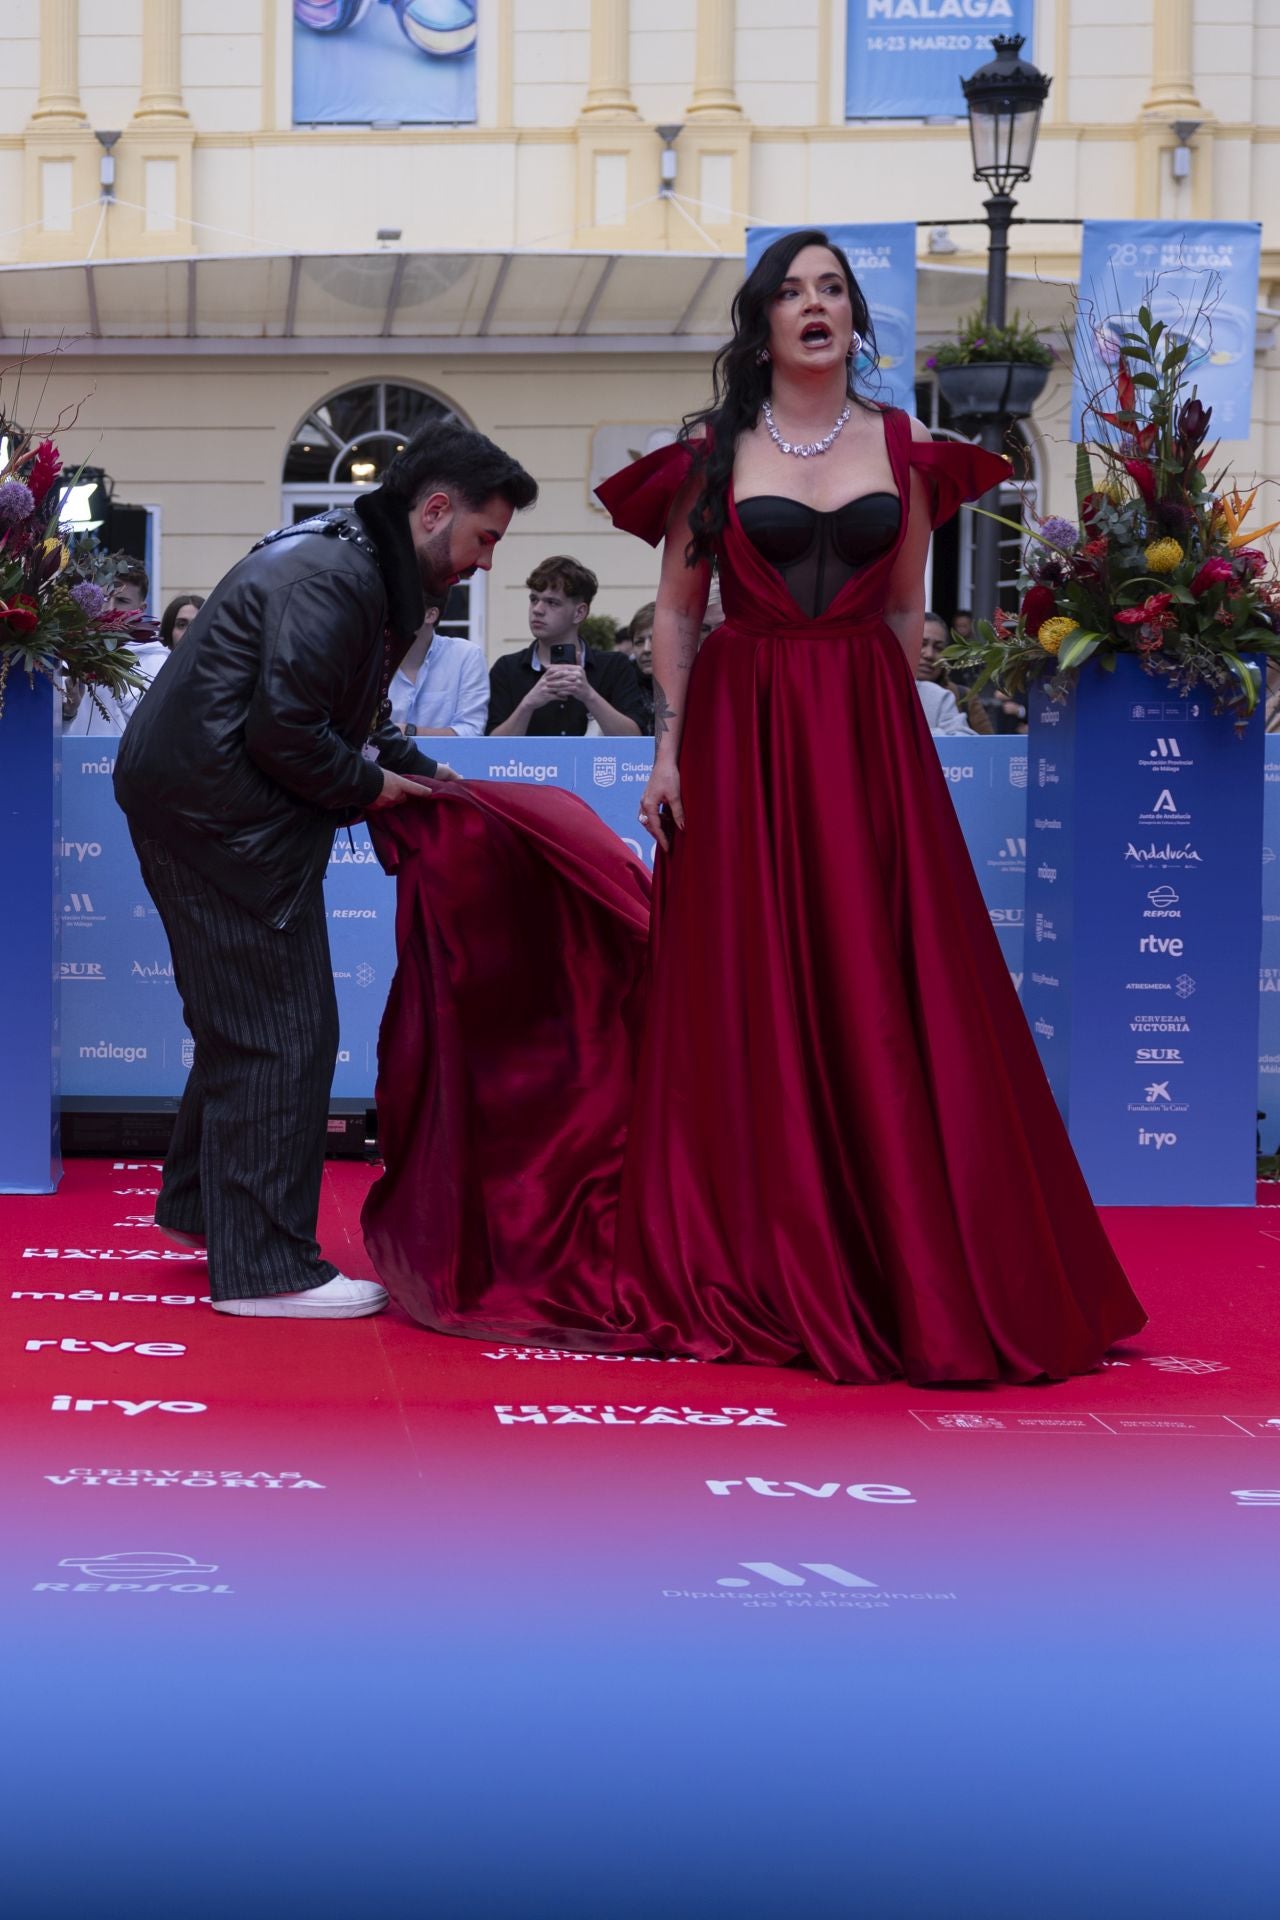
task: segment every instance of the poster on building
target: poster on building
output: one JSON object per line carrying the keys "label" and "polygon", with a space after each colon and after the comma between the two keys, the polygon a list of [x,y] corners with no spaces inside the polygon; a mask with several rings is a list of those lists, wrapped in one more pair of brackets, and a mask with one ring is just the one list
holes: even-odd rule
{"label": "poster on building", "polygon": [[[1091,396],[1111,387],[1125,332],[1137,328],[1137,313],[1143,305],[1190,349],[1185,364],[1187,393],[1194,387],[1203,403],[1213,409],[1212,438],[1249,438],[1262,227],[1256,222],[1190,222],[1159,220],[1085,221],[1074,354],[1071,435],[1077,441]],[[1093,415],[1087,432],[1096,435],[1099,423]]]}
{"label": "poster on building", "polygon": [[847,15],[846,68],[846,119],[964,117],[966,111],[961,81],[993,58],[993,36],[1022,34],[1025,59],[1033,58],[1034,0],[849,0]]}
{"label": "poster on building", "polygon": [[[870,310],[874,329],[875,365],[861,375],[861,384],[877,399],[915,413],[916,255],[916,225],[912,222],[857,224],[817,221],[809,224],[822,228],[845,253]],[[746,238],[746,266],[749,274],[765,249],[780,236],[796,230],[798,225],[749,227]]]}
{"label": "poster on building", "polygon": [[474,123],[476,112],[475,52],[479,0],[294,0],[293,51],[293,120],[295,125],[345,124],[372,125]]}

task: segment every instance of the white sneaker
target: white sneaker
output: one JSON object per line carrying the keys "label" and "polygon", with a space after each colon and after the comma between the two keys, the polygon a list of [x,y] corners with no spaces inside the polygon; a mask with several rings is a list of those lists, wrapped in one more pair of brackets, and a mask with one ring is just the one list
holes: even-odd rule
{"label": "white sneaker", "polygon": [[375,1314],[387,1306],[389,1297],[386,1289],[376,1282],[339,1275],[314,1289],[288,1293],[212,1300],[212,1309],[225,1314],[248,1317],[266,1317],[347,1319]]}
{"label": "white sneaker", "polygon": [[207,1243],[204,1237],[186,1233],[163,1225],[157,1221],[155,1225],[160,1234],[174,1245],[186,1251],[204,1251]]}

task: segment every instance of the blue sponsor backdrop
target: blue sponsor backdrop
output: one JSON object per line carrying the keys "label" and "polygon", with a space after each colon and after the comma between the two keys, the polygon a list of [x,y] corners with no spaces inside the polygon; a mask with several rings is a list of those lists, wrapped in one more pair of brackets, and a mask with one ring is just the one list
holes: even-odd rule
{"label": "blue sponsor backdrop", "polygon": [[[814,221],[807,224],[822,228],[846,253],[872,314],[879,368],[867,378],[878,399],[915,413],[914,363],[916,328],[916,225],[912,222],[859,224]],[[797,229],[794,222],[788,226],[761,226],[748,229],[746,240],[746,266],[749,273],[765,249],[778,237]]]}
{"label": "blue sponsor backdrop", "polygon": [[295,124],[471,123],[476,117],[475,48],[478,0],[378,0],[360,7],[357,0],[296,0],[293,36],[293,116]]}
{"label": "blue sponsor backdrop", "polygon": [[[176,1096],[182,1089],[193,1046],[183,1023],[162,927],[141,880],[123,817],[114,804],[111,787],[116,741],[67,739],[64,744],[63,969],[64,1093],[78,1097]],[[394,968],[394,885],[378,866],[365,829],[337,836],[326,886],[334,973],[341,1018],[340,1056],[333,1089],[337,1098],[370,1099],[375,1081],[377,1032]],[[1021,741],[939,739],[938,749],[1009,967],[1016,977],[1021,970],[1025,749]],[[651,765],[651,741],[543,741],[458,741],[450,744],[450,762],[467,777],[556,784],[580,793],[637,853],[651,860],[652,844],[638,829],[637,807]]]}
{"label": "blue sponsor backdrop", "polygon": [[850,0],[847,17],[846,117],[850,119],[965,115],[965,104],[960,82],[993,58],[992,39],[997,34],[1021,33],[1026,41],[1025,57],[1033,58],[1034,0]]}
{"label": "blue sponsor backdrop", "polygon": [[1122,658],[1110,677],[1090,668],[1064,703],[1037,687],[1030,708],[1024,1006],[1092,1193],[1100,1204],[1252,1205],[1254,1198],[1255,1091],[1259,1074],[1255,992],[1262,925],[1263,739],[1261,711],[1240,731],[1201,698],[1180,699],[1143,672],[1136,660]]}
{"label": "blue sponsor backdrop", "polygon": [[[169,970],[169,952],[110,791],[115,740],[66,739],[61,836],[61,1086],[72,1096],[176,1096],[182,1087],[191,1051]],[[1046,997],[1062,1002],[1059,956],[1071,940],[1075,838],[1065,830],[1064,750],[1028,752],[1024,739],[938,739],[935,743],[1008,969],[1019,986],[1059,1098],[1067,1099],[1067,1021],[1049,1011]],[[343,1038],[333,1094],[356,1101],[372,1097],[378,1030],[395,960],[395,892],[375,860],[364,828],[336,840],[326,893]],[[545,780],[580,792],[637,853],[642,849],[634,812],[649,769],[650,744],[524,740],[513,753],[500,753],[498,741],[457,741],[450,752],[461,773],[486,780]],[[1267,824],[1261,869],[1263,880],[1259,1097],[1263,1147],[1280,1148],[1280,835],[1280,736],[1267,741]],[[1134,927],[1158,937],[1188,937],[1181,921],[1158,917],[1184,911],[1188,889],[1177,884],[1189,836],[1154,828],[1134,838]],[[1166,1062],[1138,1062],[1138,1049],[1178,1048],[1178,1033],[1163,1030],[1199,1015],[1203,994],[1179,998],[1174,986],[1129,1015],[1162,1027],[1136,1035],[1116,1074]],[[1177,725],[1150,715],[1142,775],[1152,805],[1188,767],[1156,784],[1151,745],[1174,738],[1184,759],[1204,728],[1180,705]],[[1134,961],[1170,973],[1200,974],[1187,956],[1133,952]],[[1029,840],[1032,846],[1032,934],[1022,948]],[[1256,1046],[1250,1022],[1244,1017],[1235,1044]],[[1133,968],[1126,980],[1162,977]],[[1062,707],[1058,729],[1071,727],[1070,711]],[[1146,1107],[1146,1083],[1135,1099]],[[1250,1004],[1243,986],[1237,1006]]]}
{"label": "blue sponsor backdrop", "polygon": [[1214,413],[1212,438],[1248,438],[1250,429],[1261,233],[1259,222],[1085,221],[1073,365],[1071,435],[1079,440],[1086,401],[1113,379],[1119,355],[1119,333],[1136,327],[1138,309],[1146,302],[1155,318],[1190,342],[1186,376]]}

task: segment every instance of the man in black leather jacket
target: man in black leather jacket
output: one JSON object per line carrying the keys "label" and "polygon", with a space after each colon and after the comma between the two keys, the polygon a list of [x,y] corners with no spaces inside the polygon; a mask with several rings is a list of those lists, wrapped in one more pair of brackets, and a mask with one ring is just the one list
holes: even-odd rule
{"label": "man in black leather jacket", "polygon": [[482,436],[453,423],[426,428],[391,462],[380,488],[318,518],[267,536],[221,581],[137,708],[118,751],[114,780],[148,887],[164,924],[195,1050],[156,1207],[156,1224],[180,1245],[207,1245],[211,1298],[219,1311],[251,1316],[351,1318],[379,1310],[387,1296],[374,1282],[346,1278],[320,1256],[315,1233],[338,1023],[321,886],[336,829],[373,809],[425,798],[414,777],[453,778],[391,726],[385,698],[391,674],[424,620],[424,600],[489,565],[514,511],[534,503],[537,486],[517,462]]}

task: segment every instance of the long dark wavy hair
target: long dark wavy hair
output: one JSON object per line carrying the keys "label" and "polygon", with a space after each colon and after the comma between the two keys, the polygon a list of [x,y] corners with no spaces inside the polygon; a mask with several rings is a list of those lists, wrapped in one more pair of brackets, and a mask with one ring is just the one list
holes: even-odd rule
{"label": "long dark wavy hair", "polygon": [[[875,357],[874,331],[869,309],[843,250],[822,230],[808,229],[783,234],[765,250],[735,296],[732,307],[733,337],[717,354],[713,368],[713,398],[710,406],[685,418],[678,439],[692,446],[702,473],[702,488],[690,513],[691,539],[685,555],[691,565],[708,554],[726,525],[728,489],[739,435],[757,425],[762,404],[771,394],[771,366],[758,358],[770,337],[772,303],[799,252],[809,247],[824,247],[835,257],[848,287],[854,327],[870,356]],[[857,391],[851,366],[847,388],[850,399],[869,405]],[[703,427],[706,438],[691,439]]]}

